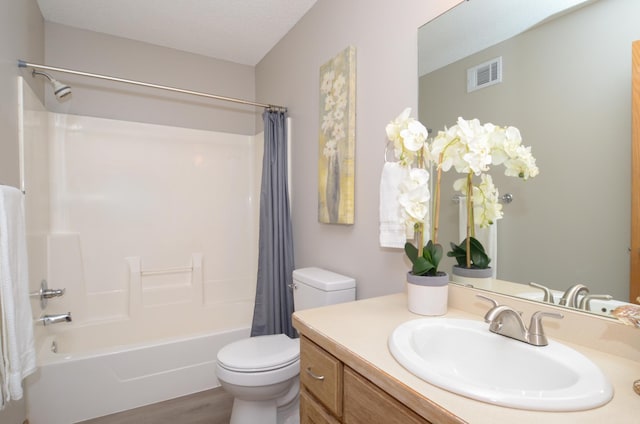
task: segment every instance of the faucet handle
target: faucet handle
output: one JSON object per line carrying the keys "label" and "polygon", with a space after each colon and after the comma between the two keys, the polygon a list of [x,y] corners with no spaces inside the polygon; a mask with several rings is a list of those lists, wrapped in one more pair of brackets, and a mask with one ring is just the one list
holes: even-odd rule
{"label": "faucet handle", "polygon": [[529,332],[529,343],[538,346],[544,346],[548,345],[548,341],[543,329],[542,322],[542,317],[550,317],[558,319],[562,319],[564,316],[560,313],[537,311],[532,315],[528,332]]}
{"label": "faucet handle", "polygon": [[493,307],[495,307],[499,306],[499,303],[494,299],[480,294],[476,294],[476,297],[481,299],[482,300],[492,303]]}
{"label": "faucet handle", "polygon": [[543,302],[554,304],[554,299],[553,295],[551,291],[548,287],[538,284],[534,282],[529,282],[529,286],[543,290],[544,295],[543,300]]}
{"label": "faucet handle", "polygon": [[476,298],[477,297],[482,300],[489,302],[492,304],[492,308],[489,309],[486,313],[484,317],[484,321],[488,323],[492,322],[491,321],[491,317],[490,319],[492,313],[499,305],[499,303],[494,299],[480,294],[476,294]]}
{"label": "faucet handle", "polygon": [[579,309],[587,311],[591,311],[590,304],[591,300],[597,299],[600,300],[611,300],[613,297],[610,295],[604,295],[595,294],[591,295],[586,295],[581,298],[578,308]]}

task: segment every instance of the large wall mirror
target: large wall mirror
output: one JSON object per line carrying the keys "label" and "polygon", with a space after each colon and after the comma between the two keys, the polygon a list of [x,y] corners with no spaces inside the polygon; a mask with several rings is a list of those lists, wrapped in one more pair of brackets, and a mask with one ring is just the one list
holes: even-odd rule
{"label": "large wall mirror", "polygon": [[[592,294],[610,295],[621,301],[629,302],[629,273],[631,165],[631,44],[640,38],[640,0],[547,1],[514,0],[473,0],[464,2],[419,29],[420,51],[419,120],[435,132],[455,123],[458,117],[520,128],[524,144],[530,145],[540,171],[538,176],[527,181],[504,176],[501,168],[492,169],[491,174],[501,194],[513,194],[513,203],[503,205],[504,217],[497,224],[497,278],[525,285],[529,292],[538,293],[527,284],[534,282],[561,292],[578,283],[586,285]],[[446,249],[451,241],[458,242],[458,207],[454,200],[453,181],[461,176],[452,170],[443,175],[440,241]],[[502,59],[502,82],[467,93],[467,69],[496,58]],[[453,261],[442,265],[449,271]],[[563,2],[563,10],[552,9]],[[434,42],[442,48],[427,47]]]}

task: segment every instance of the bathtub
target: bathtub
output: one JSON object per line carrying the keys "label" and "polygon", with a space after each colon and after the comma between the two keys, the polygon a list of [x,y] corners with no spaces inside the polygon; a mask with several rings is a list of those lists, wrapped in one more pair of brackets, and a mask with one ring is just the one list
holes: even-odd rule
{"label": "bathtub", "polygon": [[[142,335],[131,336],[131,322],[123,322],[99,326],[82,326],[45,335],[40,342],[38,354],[38,371],[26,380],[27,415],[31,424],[69,424],[217,387],[219,383],[215,376],[215,362],[218,349],[231,342],[249,336],[250,327],[202,332],[191,335],[154,340],[153,330]],[[127,344],[129,337],[139,341]],[[122,337],[124,344],[118,342],[117,337]]]}

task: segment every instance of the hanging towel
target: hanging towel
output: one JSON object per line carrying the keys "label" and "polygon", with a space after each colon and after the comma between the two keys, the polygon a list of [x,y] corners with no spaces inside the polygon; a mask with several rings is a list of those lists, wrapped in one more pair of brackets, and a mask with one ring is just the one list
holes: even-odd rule
{"label": "hanging towel", "polygon": [[[380,185],[380,206],[379,210],[380,228],[380,247],[404,248],[407,237],[407,232],[406,227],[401,218],[401,207],[398,201],[400,183],[407,177],[409,170],[396,162],[385,162],[382,173]],[[409,234],[409,239],[413,236]]]}
{"label": "hanging towel", "polygon": [[1,409],[11,400],[21,399],[23,395],[22,380],[36,370],[36,358],[33,333],[33,321],[28,288],[27,253],[25,229],[24,200],[23,193],[15,187],[0,186],[0,332],[1,338],[0,359]]}
{"label": "hanging towel", "polygon": [[[487,228],[478,228],[476,225],[475,232],[476,236],[475,237],[483,246],[487,254],[491,260],[490,265],[492,272],[492,277],[496,279],[497,273],[497,221],[496,221]],[[461,242],[466,239],[467,213],[466,196],[459,196],[459,241]]]}

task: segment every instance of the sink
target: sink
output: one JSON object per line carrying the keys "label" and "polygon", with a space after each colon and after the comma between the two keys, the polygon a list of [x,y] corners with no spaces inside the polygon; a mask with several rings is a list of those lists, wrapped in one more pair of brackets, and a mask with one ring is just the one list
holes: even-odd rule
{"label": "sink", "polygon": [[457,394],[492,404],[521,409],[545,411],[575,411],[595,408],[608,402],[613,396],[613,388],[599,368],[584,355],[560,343],[550,340],[548,346],[538,347],[490,332],[486,323],[472,320],[445,318],[423,318],[406,322],[397,327],[390,336],[388,343],[391,354],[408,371],[429,383]]}

